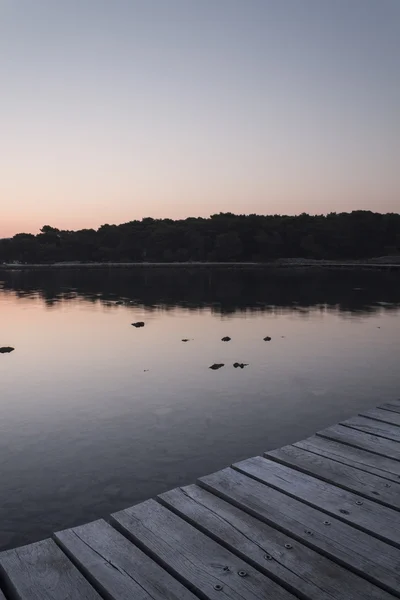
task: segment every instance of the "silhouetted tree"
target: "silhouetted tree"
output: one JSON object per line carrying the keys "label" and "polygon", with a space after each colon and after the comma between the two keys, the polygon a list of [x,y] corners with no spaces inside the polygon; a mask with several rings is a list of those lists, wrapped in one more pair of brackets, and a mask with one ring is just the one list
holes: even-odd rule
{"label": "silhouetted tree", "polygon": [[0,240],[0,261],[38,262],[43,263],[61,261],[142,261],[172,262],[177,261],[262,261],[295,257],[322,259],[358,259],[400,253],[400,215],[395,213],[381,214],[368,211],[355,211],[351,213],[333,213],[311,216],[305,213],[297,216],[271,215],[237,215],[230,213],[215,214],[208,218],[189,218],[184,220],[158,219],[147,218],[140,221],[132,221],[118,226],[106,224],[97,229],[86,229],[75,231],[61,230],[46,224],[37,235],[21,233],[10,239]]}

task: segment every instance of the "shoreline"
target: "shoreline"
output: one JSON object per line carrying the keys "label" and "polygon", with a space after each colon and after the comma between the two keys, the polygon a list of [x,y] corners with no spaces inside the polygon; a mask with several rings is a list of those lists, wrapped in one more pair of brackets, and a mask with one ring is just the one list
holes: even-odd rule
{"label": "shoreline", "polygon": [[42,270],[75,269],[122,269],[167,268],[185,269],[200,268],[212,269],[217,268],[240,269],[349,269],[400,270],[400,258],[395,257],[395,261],[376,259],[361,261],[326,261],[295,259],[288,259],[266,262],[111,262],[107,263],[97,262],[70,262],[44,263],[6,263],[0,264],[0,270]]}

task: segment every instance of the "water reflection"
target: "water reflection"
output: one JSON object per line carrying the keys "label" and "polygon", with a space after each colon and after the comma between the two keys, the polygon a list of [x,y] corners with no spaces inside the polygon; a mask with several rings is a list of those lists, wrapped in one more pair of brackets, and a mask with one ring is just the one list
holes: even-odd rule
{"label": "water reflection", "polygon": [[[398,367],[400,328],[400,288],[398,275],[385,273],[331,272],[312,273],[168,268],[164,269],[0,272],[0,345],[16,347],[15,353],[0,355],[0,549],[46,538],[51,532],[101,517],[247,457],[303,438],[359,411],[398,397],[400,374]],[[144,328],[134,329],[130,324],[135,321],[147,321]],[[226,366],[215,371],[208,368],[215,362]],[[232,367],[236,362],[250,365],[243,369]],[[220,341],[225,335],[232,338],[228,344]]]}
{"label": "water reflection", "polygon": [[139,268],[130,270],[63,270],[58,271],[44,270],[39,272],[21,271],[0,271],[0,285],[5,293],[13,291],[18,298],[41,298],[49,309],[61,302],[81,300],[92,304],[101,303],[111,308],[122,302],[127,306],[145,307],[149,310],[169,309],[180,306],[189,310],[210,307],[213,313],[230,314],[240,311],[275,312],[277,308],[288,308],[304,315],[311,309],[323,310],[334,309],[344,313],[370,314],[382,310],[395,310],[400,304],[399,275],[395,273],[344,271],[317,272],[260,270],[210,269]]}

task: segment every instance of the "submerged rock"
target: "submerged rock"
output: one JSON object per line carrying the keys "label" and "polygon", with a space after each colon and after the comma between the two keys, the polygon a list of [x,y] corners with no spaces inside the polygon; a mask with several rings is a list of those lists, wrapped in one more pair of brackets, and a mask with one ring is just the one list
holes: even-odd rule
{"label": "submerged rock", "polygon": [[231,338],[228,336],[224,336],[226,337],[223,337],[221,341],[226,342],[231,341]]}
{"label": "submerged rock", "polygon": [[234,368],[239,368],[243,369],[245,367],[249,365],[246,363],[241,363],[235,362],[233,365]]}
{"label": "submerged rock", "polygon": [[263,337],[264,341],[271,341],[272,338],[270,336],[266,336],[264,339]]}
{"label": "submerged rock", "polygon": [[0,347],[0,353],[9,353],[15,350],[14,349],[13,347],[12,347]]}
{"label": "submerged rock", "polygon": [[145,325],[145,323],[141,321],[134,323],[132,323],[132,327],[133,326],[137,328],[144,327]]}
{"label": "submerged rock", "polygon": [[213,370],[217,370],[225,366],[223,363],[214,363],[214,364],[209,367],[209,368]]}

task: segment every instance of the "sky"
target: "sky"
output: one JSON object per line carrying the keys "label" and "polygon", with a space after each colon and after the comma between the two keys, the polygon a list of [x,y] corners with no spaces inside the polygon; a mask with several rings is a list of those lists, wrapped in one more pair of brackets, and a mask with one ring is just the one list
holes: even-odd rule
{"label": "sky", "polygon": [[220,212],[272,214],[322,213],[363,209],[384,212],[400,211],[400,0],[34,0],[0,0],[0,238],[23,231],[36,233],[45,223],[66,230],[151,218],[205,216]]}

